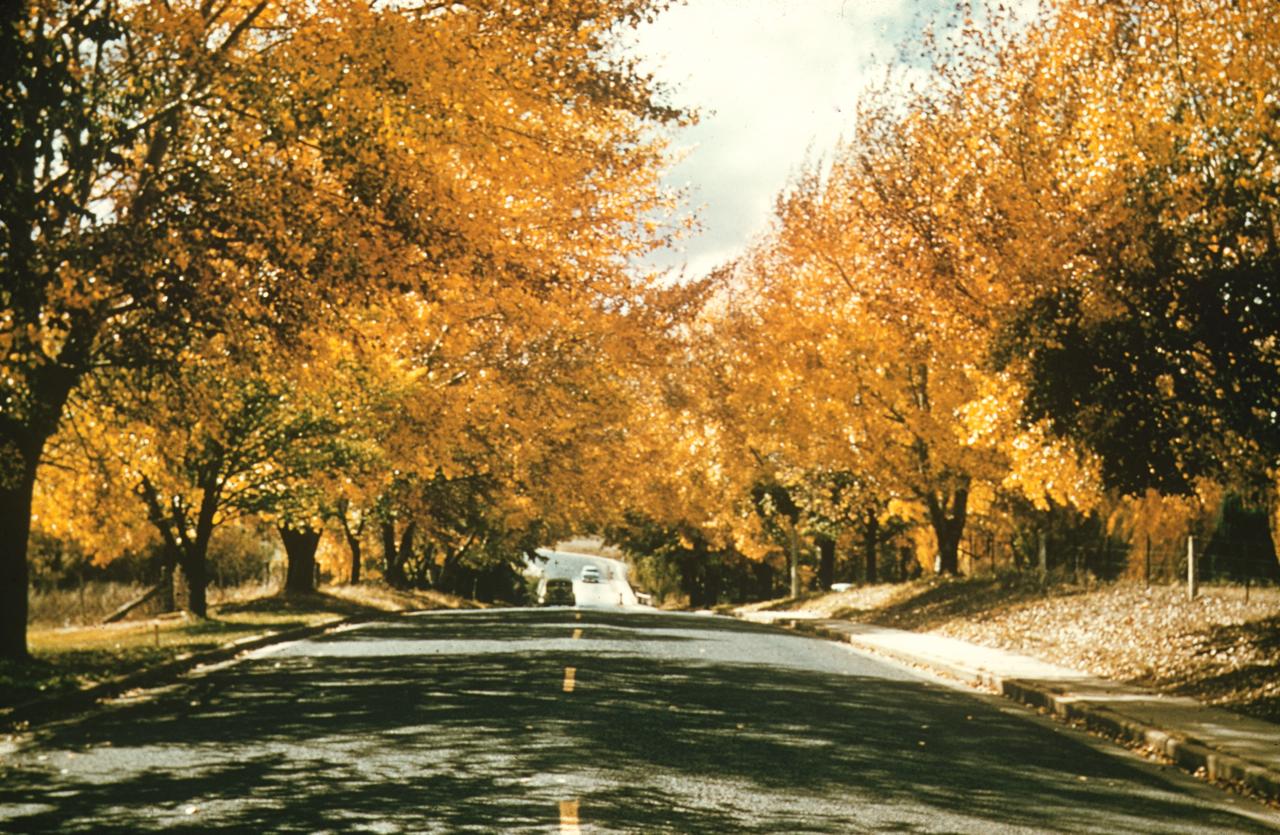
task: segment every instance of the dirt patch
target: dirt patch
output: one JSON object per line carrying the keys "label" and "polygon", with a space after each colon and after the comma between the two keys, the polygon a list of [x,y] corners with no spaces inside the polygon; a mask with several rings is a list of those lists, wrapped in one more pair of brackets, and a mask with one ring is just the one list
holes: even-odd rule
{"label": "dirt patch", "polygon": [[486,608],[488,605],[454,595],[432,590],[394,589],[387,586],[375,584],[330,586],[322,590],[323,595],[329,598],[337,598],[358,606],[365,610],[375,610],[388,612],[439,609],[463,609]]}
{"label": "dirt patch", "polygon": [[842,592],[811,595],[796,599],[788,598],[749,604],[737,607],[723,607],[730,611],[747,612],[804,612],[816,617],[857,619],[857,616],[881,611],[901,601],[912,598],[919,590],[916,584],[886,585],[853,588]]}
{"label": "dirt patch", "polygon": [[1280,722],[1280,588],[1252,589],[1248,596],[1241,587],[1207,587],[1192,601],[1181,586],[1147,586],[1126,583],[1086,588],[1062,584],[1043,587],[1032,577],[1008,576],[939,581],[933,580],[895,586],[875,586],[796,602],[790,610],[944,635],[1019,653],[1109,679],[1133,683],[1197,699],[1271,721]]}

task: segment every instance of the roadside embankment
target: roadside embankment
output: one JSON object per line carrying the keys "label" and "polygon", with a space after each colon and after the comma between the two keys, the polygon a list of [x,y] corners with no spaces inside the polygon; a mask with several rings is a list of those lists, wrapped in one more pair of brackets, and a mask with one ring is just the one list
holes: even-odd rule
{"label": "roadside embankment", "polygon": [[1280,800],[1280,633],[1280,592],[1210,587],[1191,600],[1178,588],[1117,585],[1090,588],[1044,587],[1016,576],[916,582],[904,585],[867,587],[831,594],[738,607],[732,613],[747,620],[778,623],[1010,698],[1101,734],[1196,774],[1275,803]]}
{"label": "roadside embankment", "polygon": [[93,626],[63,626],[35,625],[27,632],[33,663],[18,665],[0,661],[0,722],[11,724],[32,717],[77,708],[126,690],[156,682],[202,663],[211,663],[266,644],[315,634],[343,623],[398,612],[445,608],[472,608],[478,604],[449,595],[426,591],[398,590],[376,585],[327,587],[315,593],[302,595],[270,595],[228,599],[211,607],[209,619],[198,619],[179,614]]}
{"label": "roadside embankment", "polygon": [[1041,586],[1034,578],[1012,575],[869,586],[792,601],[775,601],[739,607],[738,612],[782,617],[784,613],[878,625],[954,638],[1017,653],[1102,678],[1146,687],[1274,722],[1280,721],[1280,588],[1202,587],[1196,599],[1188,599],[1184,587],[1117,583],[1087,587],[1065,584]]}

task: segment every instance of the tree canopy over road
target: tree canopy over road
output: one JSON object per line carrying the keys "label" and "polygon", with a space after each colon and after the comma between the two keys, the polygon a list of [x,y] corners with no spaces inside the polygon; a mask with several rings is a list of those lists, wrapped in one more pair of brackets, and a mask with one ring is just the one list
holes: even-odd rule
{"label": "tree canopy over road", "polygon": [[[1054,533],[1053,551],[1086,550],[1089,558],[1170,547],[1190,533],[1209,538],[1227,507],[1245,506],[1276,521],[1280,370],[1276,339],[1280,164],[1280,27],[1266,2],[1049,2],[1029,25],[990,7],[962,8],[957,27],[913,48],[904,73],[861,101],[855,132],[833,155],[801,173],[778,199],[773,230],[724,272],[722,290],[693,329],[690,349],[704,375],[679,389],[713,418],[667,424],[685,436],[665,445],[720,495],[737,501],[658,518],[691,544],[702,540],[748,553],[762,543],[794,552],[796,526],[817,544],[834,539],[866,552],[861,578],[874,579],[889,528],[899,526],[925,570],[961,571],[960,545],[974,531],[966,570],[1000,550],[1015,564],[1037,560],[1036,534]],[[1275,577],[1274,550],[1256,542],[1255,572]],[[1089,570],[1113,575],[1131,569],[1112,559]],[[668,537],[672,553],[697,550]]]}
{"label": "tree canopy over road", "polygon": [[[0,35],[0,392],[0,657],[24,658],[31,542],[53,542],[99,565],[144,550],[187,579],[191,610],[203,615],[209,545],[222,527],[250,523],[279,533],[305,587],[322,530],[338,534],[350,578],[366,564],[389,582],[454,588],[572,531],[602,531],[640,556],[637,576],[696,602],[770,590],[784,572],[797,592],[806,560],[829,586],[838,554],[859,554],[842,572],[853,579],[973,570],[982,553],[1029,565],[1046,541],[1121,558],[1088,570],[1122,574],[1128,555],[1214,532],[1233,509],[1279,520],[1280,28],[1268,0],[1050,1],[1029,24],[980,7],[909,54],[904,72],[860,100],[854,133],[777,197],[774,227],[744,256],[701,281],[674,282],[636,268],[643,254],[670,243],[683,224],[677,198],[662,188],[669,129],[694,117],[675,110],[618,45],[627,29],[662,10],[662,0],[509,1],[396,4],[278,0],[29,0],[6,5]],[[1272,548],[1254,573],[1277,573]]]}
{"label": "tree canopy over road", "polygon": [[[584,434],[600,421],[591,405],[612,399],[615,341],[601,335],[643,328],[663,305],[623,270],[627,257],[658,244],[664,231],[643,221],[666,201],[656,182],[664,148],[656,128],[680,119],[610,45],[618,31],[652,13],[648,0],[595,0],[555,9],[532,2],[391,5],[338,2],[142,2],[34,0],[5,7],[0,105],[7,157],[0,175],[3,283],[0,520],[0,655],[25,655],[27,544],[36,476],[59,429],[76,435],[53,442],[76,477],[111,474],[110,492],[139,494],[140,507],[195,573],[212,531],[232,505],[314,524],[329,498],[364,504],[420,501],[424,484],[471,479],[491,514],[510,505],[506,526],[516,530],[544,512],[522,491],[558,460],[541,445],[573,440],[542,425],[551,418]],[[298,458],[321,402],[330,428],[349,427],[367,478],[339,477],[300,496]],[[74,536],[86,523],[61,519],[65,496],[41,495],[37,523]],[[460,520],[454,530],[431,532],[440,543],[479,535]],[[120,467],[89,467],[109,451]]]}

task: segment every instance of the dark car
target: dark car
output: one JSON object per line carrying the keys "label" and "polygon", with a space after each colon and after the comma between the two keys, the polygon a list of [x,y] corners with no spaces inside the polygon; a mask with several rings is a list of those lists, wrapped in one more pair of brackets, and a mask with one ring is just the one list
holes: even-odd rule
{"label": "dark car", "polygon": [[571,606],[576,604],[576,600],[573,587],[573,581],[569,579],[556,578],[546,580],[539,596],[539,603],[544,606],[557,605],[567,605]]}

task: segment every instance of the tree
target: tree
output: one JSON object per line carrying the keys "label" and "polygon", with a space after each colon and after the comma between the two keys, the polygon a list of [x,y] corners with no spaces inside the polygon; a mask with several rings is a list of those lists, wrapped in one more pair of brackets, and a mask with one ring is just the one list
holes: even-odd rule
{"label": "tree", "polygon": [[161,538],[169,564],[181,567],[188,587],[188,606],[194,615],[206,617],[207,553],[215,529],[226,522],[252,515],[279,518],[283,527],[306,527],[295,520],[309,478],[320,470],[338,470],[357,453],[340,416],[333,414],[285,380],[219,353],[216,340],[200,357],[187,363],[179,375],[140,379],[135,374],[99,378],[97,385],[112,383],[109,390],[84,389],[94,397],[86,415],[75,405],[86,457],[97,466],[111,468],[116,484],[123,484],[143,502],[148,519]]}
{"label": "tree", "polygon": [[561,9],[530,2],[385,7],[269,0],[244,4],[122,4],[111,1],[30,0],[6,6],[1,34],[0,121],[9,153],[0,169],[1,301],[0,458],[0,656],[25,657],[26,548],[32,490],[42,453],[80,381],[97,368],[146,366],[177,359],[193,333],[245,333],[283,339],[379,289],[429,288],[434,299],[456,299],[513,284],[593,286],[602,296],[623,289],[617,265],[652,239],[635,221],[660,203],[654,175],[664,152],[651,129],[679,115],[655,104],[649,84],[608,46],[617,29],[642,19],[652,8],[647,0],[592,0]]}
{"label": "tree", "polygon": [[1280,422],[1276,420],[1280,361],[1270,336],[1280,325],[1280,300],[1276,299],[1280,188],[1275,159],[1280,142],[1274,97],[1280,41],[1273,9],[1264,3],[1120,3],[1097,9],[1066,1],[1034,40],[1044,56],[1057,56],[1056,72],[1038,79],[1039,99],[1023,101],[1029,117],[1044,121],[1058,101],[1071,100],[1071,115],[1044,146],[1057,180],[1027,192],[1027,202],[1048,198],[1067,209],[1065,226],[1078,230],[1070,245],[1045,261],[1002,326],[994,358],[1026,380],[1025,415],[1097,453],[1106,484],[1137,496],[1149,489],[1190,495],[1201,478],[1221,479],[1258,498],[1273,496],[1275,463],[1280,460]]}
{"label": "tree", "polygon": [[287,556],[286,576],[283,590],[287,593],[308,593],[315,589],[316,552],[321,538],[321,531],[316,528],[284,525],[280,527],[279,531]]}
{"label": "tree", "polygon": [[[966,338],[950,329],[944,317],[925,318],[913,304],[914,279],[931,274],[929,260],[916,256],[919,274],[898,260],[897,273],[875,272],[863,278],[866,263],[895,264],[867,225],[886,223],[873,190],[864,187],[860,164],[835,165],[828,184],[809,178],[780,204],[779,234],[739,268],[738,278],[753,291],[743,296],[744,313],[735,319],[743,346],[729,349],[734,393],[725,399],[759,459],[776,457],[801,471],[819,472],[824,465],[857,473],[881,495],[864,498],[887,509],[892,502],[918,504],[933,532],[941,571],[954,573],[973,479],[995,479],[1000,457],[968,443],[958,410],[974,393],[978,370],[965,354]],[[724,341],[735,330],[724,326],[715,332]],[[853,195],[860,194],[873,205],[863,207]]]}
{"label": "tree", "polygon": [[333,513],[339,525],[350,554],[348,581],[351,585],[358,585],[361,581],[362,573],[362,538],[369,519],[369,512],[364,508],[353,508],[350,499],[344,497],[337,500]]}

